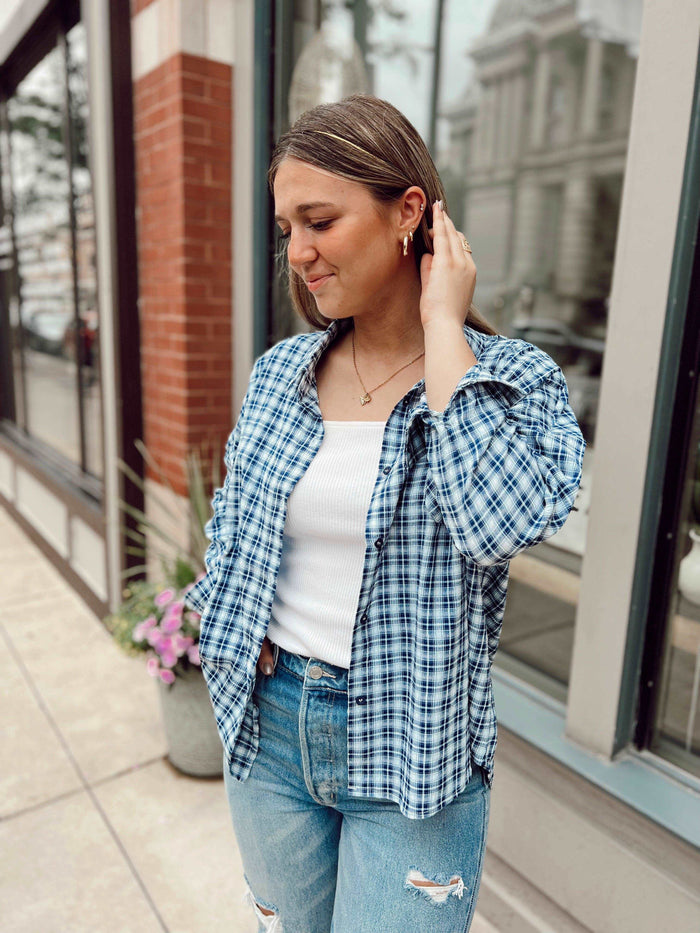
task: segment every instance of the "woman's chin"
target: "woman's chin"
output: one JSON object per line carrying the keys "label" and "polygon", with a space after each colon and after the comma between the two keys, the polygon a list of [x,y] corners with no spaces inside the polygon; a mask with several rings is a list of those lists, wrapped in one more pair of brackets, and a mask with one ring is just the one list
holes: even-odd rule
{"label": "woman's chin", "polygon": [[337,306],[330,302],[319,301],[316,297],[316,302],[317,310],[325,317],[330,320],[343,320],[353,317],[352,310],[340,308]]}

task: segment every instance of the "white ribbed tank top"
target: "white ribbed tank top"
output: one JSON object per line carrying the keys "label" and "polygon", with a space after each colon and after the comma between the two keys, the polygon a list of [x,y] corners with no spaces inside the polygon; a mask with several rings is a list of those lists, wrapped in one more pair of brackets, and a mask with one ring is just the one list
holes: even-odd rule
{"label": "white ribbed tank top", "polygon": [[272,642],[289,651],[349,668],[353,630],[364,565],[366,518],[379,467],[385,422],[325,421],[323,438],[317,454],[289,497],[284,532],[281,563],[268,633]]}

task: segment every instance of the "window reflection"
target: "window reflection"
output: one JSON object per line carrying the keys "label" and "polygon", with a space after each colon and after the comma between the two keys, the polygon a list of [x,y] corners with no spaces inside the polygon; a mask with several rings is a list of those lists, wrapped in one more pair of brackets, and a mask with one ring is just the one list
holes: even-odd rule
{"label": "window reflection", "polygon": [[[472,244],[479,272],[475,303],[500,333],[532,342],[548,352],[565,372],[572,405],[587,442],[584,475],[575,511],[555,537],[511,562],[511,582],[503,632],[501,661],[563,699],[568,681],[581,559],[584,551],[593,471],[597,410],[641,19],[641,1],[611,0],[563,5],[552,0],[431,0],[414,4],[399,0],[364,0],[360,2],[298,0],[291,4],[293,91],[280,90],[276,128],[283,131],[302,109],[364,89],[394,103],[415,125],[429,145],[447,190],[450,215]],[[271,339],[276,340],[302,327],[285,300],[283,283],[276,284]],[[338,56],[333,81],[322,82],[318,48],[322,42]],[[357,63],[358,49],[364,59],[364,73]],[[296,89],[305,86],[303,101]]]}
{"label": "window reflection", "polygon": [[59,34],[56,45],[22,80],[3,105],[0,144],[2,211],[0,231],[0,266],[4,320],[12,343],[13,398],[4,401],[4,414],[31,437],[50,447],[82,470],[99,477],[102,472],[101,419],[94,215],[88,157],[88,104],[85,33],[80,22],[64,36]]}
{"label": "window reflection", "polygon": [[73,461],[79,460],[78,396],[74,364],[65,355],[73,315],[68,170],[63,134],[64,80],[63,55],[55,47],[22,81],[8,103],[10,131],[12,188],[14,197],[14,229],[16,242],[26,401],[26,428],[31,435],[55,448]]}
{"label": "window reflection", "polygon": [[679,529],[680,539],[680,559],[677,571],[677,592],[672,604],[668,621],[657,716],[651,749],[682,767],[700,776],[700,397],[697,401],[684,489],[685,513]]}

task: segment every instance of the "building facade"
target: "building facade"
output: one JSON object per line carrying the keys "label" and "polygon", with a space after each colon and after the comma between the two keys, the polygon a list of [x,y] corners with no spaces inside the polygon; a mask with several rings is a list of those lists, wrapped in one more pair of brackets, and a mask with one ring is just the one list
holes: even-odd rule
{"label": "building facade", "polygon": [[[588,447],[576,510],[556,536],[512,561],[508,606],[493,675],[500,730],[480,912],[502,930],[619,933],[700,930],[700,408],[700,277],[697,250],[700,209],[700,0],[490,0],[477,3],[281,0],[275,4],[250,0],[25,0],[6,4],[0,16],[0,501],[98,613],[118,604],[131,557],[123,503],[172,520],[174,536],[185,536],[186,458],[198,447],[217,461],[240,406],[253,360],[273,342],[302,328],[285,296],[265,175],[273,139],[305,108],[359,90],[385,97],[405,112],[428,142],[446,186],[450,213],[472,242],[479,275],[475,303],[500,333],[527,338],[549,352],[563,368]],[[144,478],[146,493],[125,480],[125,468]],[[138,449],[141,440],[154,459],[149,466]]]}

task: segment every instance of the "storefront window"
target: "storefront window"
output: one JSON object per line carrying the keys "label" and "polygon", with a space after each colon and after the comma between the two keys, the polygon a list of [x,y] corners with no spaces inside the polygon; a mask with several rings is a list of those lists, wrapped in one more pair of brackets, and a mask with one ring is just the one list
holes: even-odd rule
{"label": "storefront window", "polygon": [[[393,102],[416,126],[430,147],[447,190],[450,215],[471,241],[479,273],[475,304],[500,333],[532,342],[550,354],[566,374],[571,403],[588,444],[576,510],[552,539],[513,560],[499,663],[565,701],[594,467],[596,419],[640,29],[641,6],[616,2],[563,4],[549,0],[427,0],[417,3],[381,0],[291,0],[282,4],[284,24],[278,30],[275,131],[279,135],[304,109],[357,92],[369,92]],[[279,275],[273,292],[268,331],[272,342],[303,328],[286,301],[283,277]]]}
{"label": "storefront window", "polygon": [[99,478],[102,472],[100,380],[97,349],[98,315],[96,290],[94,217],[87,148],[86,46],[83,26],[78,23],[67,35],[59,34],[54,48],[22,79],[3,104],[4,117],[0,133],[0,158],[2,162],[3,212],[0,244],[3,308],[11,336],[13,399],[3,399],[3,414],[30,437],[84,472]]}

